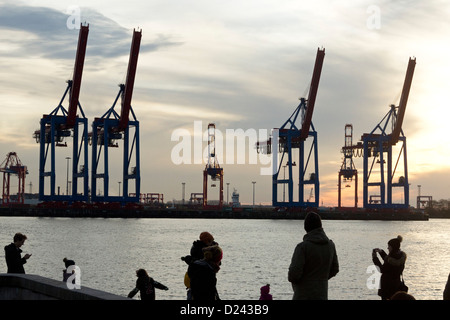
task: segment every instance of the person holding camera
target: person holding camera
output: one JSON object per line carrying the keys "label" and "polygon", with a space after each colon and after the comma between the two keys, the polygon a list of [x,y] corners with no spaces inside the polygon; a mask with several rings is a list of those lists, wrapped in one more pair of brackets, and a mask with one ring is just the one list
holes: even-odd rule
{"label": "person holding camera", "polygon": [[[379,268],[381,273],[380,284],[380,288],[378,291],[378,295],[384,300],[389,300],[396,292],[401,291],[407,292],[408,288],[405,286],[402,275],[407,257],[406,253],[400,250],[400,245],[403,239],[400,235],[398,237],[388,241],[388,255],[384,250],[377,248],[373,249],[372,256],[373,263]],[[383,263],[379,260],[377,253],[381,256]]]}

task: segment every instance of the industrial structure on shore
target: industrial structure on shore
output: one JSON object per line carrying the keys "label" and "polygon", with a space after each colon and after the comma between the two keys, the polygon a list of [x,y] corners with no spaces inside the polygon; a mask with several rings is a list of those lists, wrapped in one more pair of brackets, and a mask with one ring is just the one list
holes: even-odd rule
{"label": "industrial structure on shore", "polygon": [[[136,208],[143,204],[164,207],[164,195],[159,193],[141,193],[141,186],[139,122],[132,107],[132,98],[141,40],[142,31],[133,30],[133,34],[125,83],[121,84],[111,107],[100,117],[95,118],[92,124],[92,132],[88,132],[88,121],[79,100],[89,29],[89,25],[81,25],[79,35],[73,74],[57,107],[50,114],[44,114],[40,122],[40,128],[34,132],[33,137],[39,145],[39,207],[60,207],[85,208],[92,206],[104,208]],[[409,188],[407,164],[406,140],[402,126],[416,62],[410,57],[399,106],[391,105],[389,111],[371,132],[363,134],[359,143],[353,145],[353,125],[345,124],[345,144],[342,148],[343,162],[338,175],[338,210],[358,209],[358,171],[352,159],[357,156],[363,157],[363,209],[370,211],[409,210]],[[320,185],[318,150],[318,135],[312,120],[326,50],[318,48],[308,96],[300,98],[300,103],[286,122],[279,128],[273,129],[271,136],[268,140],[256,143],[257,152],[273,155],[272,206],[276,212],[302,212],[319,207]],[[215,123],[208,124],[208,158],[203,173],[203,189],[201,193],[192,193],[189,204],[200,209],[221,211],[230,207],[236,210],[240,206],[237,192],[233,192],[233,206],[223,200],[224,170],[218,162],[215,143]],[[22,164],[15,153],[11,152],[0,168],[3,173],[3,190],[2,205],[22,204],[27,167]],[[65,193],[61,193],[56,184],[58,149],[72,147],[72,156],[64,159],[73,159],[69,188],[69,170],[67,165],[67,184]],[[110,194],[110,167],[111,151],[122,148],[122,170],[118,196]],[[341,190],[353,184],[354,200],[351,206],[343,206]],[[17,174],[19,178],[19,188],[17,197],[10,198],[10,174]],[[396,203],[393,198],[394,188],[402,191],[402,203]],[[218,200],[210,201],[211,187],[218,189]],[[419,195],[417,204],[430,200]],[[69,103],[67,109],[62,105],[67,96]],[[115,109],[120,99],[121,112]],[[187,205],[184,201],[184,188],[183,184],[183,206]],[[397,158],[393,157],[397,150]],[[91,156],[89,160],[89,145]]]}

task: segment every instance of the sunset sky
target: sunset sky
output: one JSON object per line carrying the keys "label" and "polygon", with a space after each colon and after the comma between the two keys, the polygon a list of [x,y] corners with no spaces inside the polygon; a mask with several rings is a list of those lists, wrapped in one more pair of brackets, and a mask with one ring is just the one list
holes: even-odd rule
{"label": "sunset sky", "polygon": [[[79,21],[89,24],[89,35],[80,96],[80,102],[90,123],[109,109],[118,91],[118,85],[125,81],[133,29],[142,29],[142,39],[132,103],[133,109],[140,123],[141,145],[141,192],[163,193],[165,201],[181,200],[182,182],[186,183],[186,199],[193,192],[202,192],[202,174],[204,166],[192,151],[191,163],[176,164],[173,158],[173,150],[181,140],[174,140],[178,133],[189,133],[193,149],[195,125],[201,124],[203,132],[207,130],[208,123],[215,123],[216,129],[225,135],[227,130],[253,130],[261,132],[280,127],[290,116],[299,103],[299,98],[307,96],[317,48],[325,48],[325,58],[312,122],[318,134],[320,189],[320,205],[337,206],[338,172],[342,162],[341,148],[344,144],[344,126],[352,123],[354,143],[373,129],[389,110],[389,105],[398,104],[409,57],[415,57],[417,61],[403,127],[407,142],[411,204],[415,205],[419,184],[423,195],[432,195],[434,200],[450,198],[450,135],[448,131],[449,114],[450,52],[450,2],[443,1],[289,1],[280,0],[218,1],[214,0],[82,1],[18,1],[0,0],[0,146],[2,161],[9,152],[15,151],[28,169],[26,192],[38,192],[39,146],[32,137],[42,116],[56,108],[72,75],[79,29],[70,27]],[[231,163],[227,148],[217,151],[224,173],[225,183],[229,183],[229,199],[234,188],[239,192],[241,203],[252,203],[252,181],[255,181],[255,202],[269,204],[271,200],[271,176],[259,172],[268,164],[248,162],[255,148],[249,145],[244,164]],[[66,186],[65,161],[61,161],[57,185]],[[111,178],[111,194],[118,194],[120,176]],[[362,178],[362,158],[355,158],[355,164]],[[60,150],[62,159],[70,155],[71,149]],[[362,205],[362,180],[360,184],[360,205]]]}

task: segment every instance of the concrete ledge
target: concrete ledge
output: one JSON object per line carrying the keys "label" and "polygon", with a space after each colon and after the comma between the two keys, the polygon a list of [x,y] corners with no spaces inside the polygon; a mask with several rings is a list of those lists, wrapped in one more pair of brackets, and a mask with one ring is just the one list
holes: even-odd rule
{"label": "concrete ledge", "polygon": [[26,274],[0,274],[0,300],[133,300],[128,298],[98,290],[82,286],[80,289],[69,289],[65,282],[51,279],[36,275]]}

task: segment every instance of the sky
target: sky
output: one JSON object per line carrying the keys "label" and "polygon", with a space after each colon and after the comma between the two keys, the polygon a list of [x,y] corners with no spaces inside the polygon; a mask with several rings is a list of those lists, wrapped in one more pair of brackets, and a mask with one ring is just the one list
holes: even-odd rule
{"label": "sky", "polygon": [[[209,123],[215,123],[217,141],[216,152],[220,165],[224,168],[225,200],[236,188],[242,203],[252,203],[261,204],[271,204],[271,176],[260,171],[270,166],[262,156],[254,161],[255,150],[251,142],[240,152],[222,146],[232,145],[225,132],[257,132],[259,138],[282,125],[297,107],[300,97],[307,97],[317,48],[325,48],[325,57],[312,122],[318,134],[320,205],[337,206],[338,172],[341,166],[345,124],[353,124],[353,143],[376,126],[388,111],[391,104],[398,104],[409,58],[414,56],[417,62],[402,129],[407,141],[410,204],[414,205],[420,184],[422,195],[431,195],[435,199],[448,199],[450,183],[450,136],[448,132],[448,108],[450,9],[449,1],[376,1],[292,1],[278,0],[222,1],[212,0],[85,1],[18,1],[0,0],[0,149],[3,157],[14,151],[28,168],[26,193],[38,191],[39,146],[32,137],[42,117],[56,108],[72,75],[78,37],[78,22],[89,24],[89,34],[80,95],[80,103],[90,124],[110,108],[118,91],[118,84],[125,82],[133,29],[142,30],[142,38],[132,102],[133,109],[140,124],[141,193],[164,193],[164,201],[181,200],[183,182],[187,200],[192,192],[202,192],[202,180],[206,159],[195,152],[195,143],[201,142],[200,150],[207,148],[207,128]],[[63,159],[70,155],[70,148],[60,148],[57,181],[63,190],[66,183],[66,163]],[[110,194],[118,194],[121,176],[110,176]],[[110,161],[113,168],[120,167],[121,150],[116,150]],[[362,180],[362,158],[355,158],[355,164]],[[191,154],[177,152],[191,143]],[[358,204],[362,205],[362,181],[360,183]],[[209,195],[217,198],[215,187]],[[345,191],[346,200],[352,197]]]}

